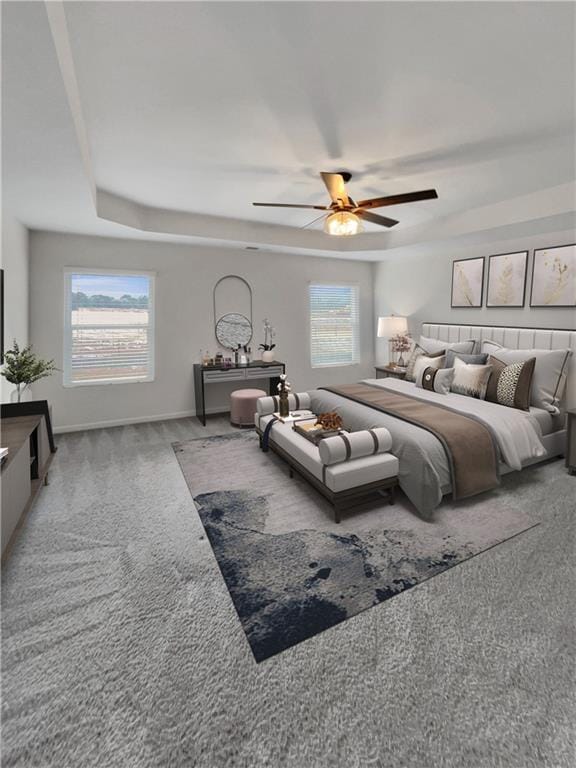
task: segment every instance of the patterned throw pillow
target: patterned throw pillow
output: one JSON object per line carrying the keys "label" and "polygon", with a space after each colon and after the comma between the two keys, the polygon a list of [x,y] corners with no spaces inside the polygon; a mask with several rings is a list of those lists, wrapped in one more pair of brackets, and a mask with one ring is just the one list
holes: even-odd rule
{"label": "patterned throw pillow", "polygon": [[479,399],[485,399],[486,391],[488,383],[492,370],[492,365],[476,365],[464,363],[461,359],[455,358],[454,363],[454,378],[451,387],[452,392]]}
{"label": "patterned throw pillow", "polygon": [[416,386],[423,389],[446,395],[449,391],[454,377],[454,368],[446,368],[438,369],[431,367],[424,367],[418,374],[416,381]]}
{"label": "patterned throw pillow", "polygon": [[482,343],[482,351],[496,356],[507,365],[528,360],[532,358],[536,359],[533,378],[530,404],[554,414],[560,413],[560,404],[567,381],[568,360],[572,353],[570,349],[541,349],[535,348],[518,350],[506,348],[493,341],[485,340]]}
{"label": "patterned throw pillow", "polygon": [[508,364],[491,355],[488,362],[492,367],[492,373],[489,380],[485,399],[503,405],[529,411],[532,381],[536,362],[536,357],[520,362]]}
{"label": "patterned throw pillow", "polygon": [[444,355],[444,349],[434,353],[429,353],[423,348],[420,345],[416,344],[413,350],[406,369],[405,380],[415,382],[414,367],[418,358],[424,355],[430,358],[440,357]]}

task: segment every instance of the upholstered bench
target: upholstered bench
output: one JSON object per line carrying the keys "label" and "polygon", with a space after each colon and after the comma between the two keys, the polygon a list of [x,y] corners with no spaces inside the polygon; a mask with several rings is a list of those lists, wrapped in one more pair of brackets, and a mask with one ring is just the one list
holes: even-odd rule
{"label": "upholstered bench", "polygon": [[[270,408],[269,398],[263,398],[257,403],[258,411],[255,415],[255,425],[261,439],[261,447],[271,449],[289,464],[291,478],[295,470],[332,503],[334,510],[335,522],[339,524],[342,511],[357,504],[366,497],[383,491],[387,492],[389,503],[394,503],[394,490],[398,483],[398,459],[389,452],[392,445],[390,433],[384,428],[363,431],[322,439],[318,446],[293,430],[291,422],[283,423],[277,420]],[[266,444],[262,442],[267,427],[271,421],[275,422],[268,433]],[[306,405],[310,403],[301,395],[297,398]]]}

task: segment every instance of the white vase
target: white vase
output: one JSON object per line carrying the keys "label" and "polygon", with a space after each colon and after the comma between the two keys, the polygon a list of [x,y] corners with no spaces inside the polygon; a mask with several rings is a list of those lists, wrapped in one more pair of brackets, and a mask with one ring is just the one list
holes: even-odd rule
{"label": "white vase", "polygon": [[262,361],[267,363],[274,362],[274,356],[275,358],[274,351],[272,350],[266,350],[262,352],[262,356],[261,357]]}

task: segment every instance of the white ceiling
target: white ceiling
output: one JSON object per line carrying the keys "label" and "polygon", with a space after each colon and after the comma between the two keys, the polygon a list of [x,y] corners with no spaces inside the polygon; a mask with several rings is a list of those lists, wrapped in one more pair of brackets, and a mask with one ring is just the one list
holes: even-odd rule
{"label": "white ceiling", "polygon": [[[4,125],[4,193],[11,208],[31,227],[128,236],[153,236],[229,244],[248,243],[281,249],[360,258],[382,258],[382,251],[448,237],[464,237],[512,225],[520,229],[541,215],[543,227],[574,221],[575,7],[573,3],[301,2],[64,2],[64,26],[56,27],[52,5],[52,36],[44,3],[3,3]],[[356,199],[435,187],[440,199],[382,210],[401,222],[391,231],[367,224],[365,235],[347,240],[323,235],[320,222],[304,230],[316,212],[253,208],[252,200],[322,204],[328,199],[319,174],[320,170],[351,170],[350,191]],[[88,165],[82,163],[82,130],[89,150]],[[89,182],[99,190],[94,201]]]}

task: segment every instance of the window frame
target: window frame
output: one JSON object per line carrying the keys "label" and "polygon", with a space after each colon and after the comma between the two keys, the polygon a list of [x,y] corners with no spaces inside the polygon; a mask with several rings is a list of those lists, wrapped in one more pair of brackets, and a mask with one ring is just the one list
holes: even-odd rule
{"label": "window frame", "polygon": [[[308,282],[307,293],[308,317],[309,339],[309,356],[310,364],[312,369],[347,367],[359,366],[361,361],[361,316],[360,283],[352,281],[329,281],[311,280]],[[356,293],[357,305],[357,325],[353,330],[357,343],[356,349],[357,353],[357,359],[351,362],[317,363],[313,362],[312,318],[311,298],[310,291],[313,286],[330,287],[344,287],[354,289]]]}
{"label": "window frame", "polygon": [[[155,378],[155,289],[156,271],[133,269],[70,267],[65,267],[63,276],[64,302],[63,371],[63,387],[68,388],[91,386],[105,386],[121,384],[138,384],[154,382]],[[149,348],[148,371],[147,376],[130,379],[103,379],[95,381],[82,381],[76,382],[72,380],[72,335],[73,327],[71,313],[71,276],[80,274],[93,275],[115,275],[144,276],[149,278],[150,282],[148,317],[148,322],[146,326],[142,324],[82,326],[86,328],[96,327],[101,328],[138,328],[147,327]]]}

